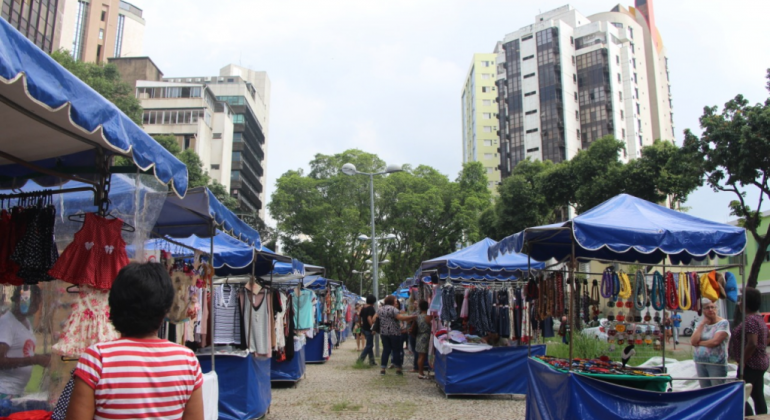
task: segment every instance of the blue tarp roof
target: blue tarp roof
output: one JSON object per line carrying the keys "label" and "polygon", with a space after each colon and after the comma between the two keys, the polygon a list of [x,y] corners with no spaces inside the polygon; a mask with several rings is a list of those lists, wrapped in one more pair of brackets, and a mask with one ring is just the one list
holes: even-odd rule
{"label": "blue tarp roof", "polygon": [[155,229],[159,234],[174,237],[186,237],[192,234],[203,237],[210,237],[210,225],[212,221],[221,229],[229,233],[247,244],[254,246],[257,250],[261,250],[262,246],[259,233],[244,222],[217,200],[213,193],[203,186],[189,190],[187,195],[182,199],[170,193],[167,198],[155,225]]}
{"label": "blue tarp roof", "polygon": [[[77,173],[78,168],[86,173],[91,171],[94,166],[97,149],[103,149],[107,155],[112,154],[130,157],[143,170],[153,170],[155,176],[165,184],[170,183],[176,194],[183,195],[187,192],[188,178],[187,167],[166,150],[114,105],[57,63],[4,20],[0,18],[0,97],[5,98],[0,104],[0,117],[2,152],[46,168]],[[8,188],[22,186],[27,177],[37,172],[0,157],[0,176]],[[56,181],[48,177],[41,184],[52,185]],[[12,177],[21,177],[18,182]]]}
{"label": "blue tarp roof", "polygon": [[[488,257],[488,249],[497,243],[488,237],[474,244],[450,254],[440,257],[425,261],[421,265],[421,271],[436,269],[440,278],[445,279],[449,278],[459,280],[484,281],[504,281],[514,279],[519,277],[528,270],[528,257],[524,254],[510,253],[491,261]],[[543,269],[545,264],[534,259],[530,263],[533,270]]]}
{"label": "blue tarp roof", "polygon": [[566,222],[527,229],[505,238],[489,249],[489,258],[493,259],[510,252],[528,252],[534,259],[545,260],[553,258],[563,262],[571,255],[573,236],[575,241],[576,257],[585,260],[601,260],[655,264],[660,263],[666,254],[670,256],[673,263],[688,263],[693,259],[734,256],[742,253],[746,246],[746,234],[743,228],[701,219],[625,194],[621,194]]}

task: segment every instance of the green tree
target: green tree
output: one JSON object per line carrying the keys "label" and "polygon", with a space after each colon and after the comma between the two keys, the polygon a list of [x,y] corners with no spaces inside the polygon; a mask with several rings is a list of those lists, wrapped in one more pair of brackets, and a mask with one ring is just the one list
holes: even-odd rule
{"label": "green tree", "polygon": [[[347,162],[353,163],[360,172],[379,172],[385,170],[385,163],[375,155],[356,150],[350,150],[331,156],[318,154],[310,164],[310,172],[306,175],[300,170],[287,172],[279,178],[268,208],[277,221],[281,239],[288,254],[305,262],[325,266],[329,277],[349,282],[350,289],[357,290],[358,277],[351,274],[353,270],[363,271],[371,267],[364,262],[372,257],[370,242],[356,240],[360,234],[371,236],[369,176],[345,176],[339,169]],[[398,284],[415,272],[421,261],[451,252],[459,242],[477,238],[478,227],[474,226],[479,216],[489,203],[486,182],[479,177],[480,165],[465,165],[457,182],[451,182],[446,176],[427,166],[411,167],[405,166],[403,172],[374,177],[376,235],[380,237],[393,233],[397,239],[378,241],[378,258],[389,259],[392,263],[380,266],[384,276],[381,282]],[[371,279],[367,277],[364,290],[368,289]]]}
{"label": "green tree", "polygon": [[51,53],[52,58],[104,97],[115,105],[137,124],[141,126],[143,111],[140,102],[136,97],[134,88],[123,81],[116,66],[112,64],[106,64],[88,63],[74,60],[70,52],[65,50],[59,50]]}
{"label": "green tree", "polygon": [[[765,259],[770,241],[770,224],[760,230],[761,210],[764,201],[770,198],[770,98],[765,99],[764,103],[750,104],[748,100],[739,94],[733,99],[727,102],[720,113],[717,106],[705,107],[699,121],[703,131],[701,137],[697,136],[688,129],[685,133],[683,153],[695,162],[702,165],[702,172],[709,186],[715,191],[732,192],[737,199],[730,203],[731,213],[739,218],[742,225],[757,242],[755,249],[753,262],[750,268],[747,284],[751,287],[756,287],[760,268]],[[756,203],[749,203],[745,195],[750,188],[756,188],[760,192]],[[770,68],[767,72],[767,88],[770,92]]]}

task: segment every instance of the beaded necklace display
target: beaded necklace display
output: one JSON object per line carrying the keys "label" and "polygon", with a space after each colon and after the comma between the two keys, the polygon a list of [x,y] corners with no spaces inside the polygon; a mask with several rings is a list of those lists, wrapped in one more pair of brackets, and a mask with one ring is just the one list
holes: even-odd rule
{"label": "beaded necklace display", "polygon": [[684,272],[680,272],[678,277],[679,307],[683,310],[689,310],[692,304],[692,300],[690,284],[690,276]]}
{"label": "beaded necklace display", "polygon": [[563,272],[557,272],[555,277],[556,287],[556,300],[554,308],[554,316],[559,318],[564,315],[565,304],[564,301],[565,293],[564,276]]}
{"label": "beaded necklace display", "polygon": [[606,299],[610,299],[613,294],[613,290],[612,271],[610,267],[609,267],[604,270],[602,275],[601,286],[601,293],[602,297]]}
{"label": "beaded necklace display", "polygon": [[599,292],[598,281],[594,279],[592,282],[591,295],[591,300],[593,305],[592,309],[592,313],[594,318],[594,320],[598,320],[598,317],[601,312],[599,309],[599,302],[600,304],[599,296]]}
{"label": "beaded necklace display", "polygon": [[550,274],[548,280],[548,304],[546,309],[547,311],[546,315],[549,317],[554,316],[555,312],[556,298],[556,276],[554,272]]}
{"label": "beaded necklace display", "polygon": [[663,310],[665,306],[665,291],[664,280],[663,275],[656,270],[653,275],[652,295],[651,298],[652,307],[657,311]]}
{"label": "beaded necklace display", "polygon": [[548,297],[549,299],[548,283],[546,279],[541,274],[538,278],[539,282],[540,292],[539,294],[540,298],[537,303],[537,315],[541,320],[547,318]]}
{"label": "beaded necklace display", "polygon": [[679,301],[677,289],[677,285],[674,278],[674,274],[670,271],[665,274],[666,286],[666,305],[669,310],[674,310],[678,309],[679,305]]}
{"label": "beaded necklace display", "polygon": [[587,279],[583,279],[583,287],[582,309],[583,321],[587,324],[590,320],[589,300],[588,287],[588,283]]}
{"label": "beaded necklace display", "polygon": [[629,299],[632,293],[632,290],[629,277],[625,272],[622,271],[617,274],[619,279],[619,286],[618,297],[621,299]]}
{"label": "beaded necklace display", "polygon": [[649,298],[646,285],[645,277],[641,270],[638,270],[636,274],[635,284],[634,291],[634,308],[639,314],[647,306],[649,306]]}
{"label": "beaded necklace display", "polygon": [[702,315],[701,294],[699,284],[699,279],[698,274],[694,272],[689,274],[690,280],[690,284],[692,296],[692,310],[697,312],[699,316],[703,316]]}

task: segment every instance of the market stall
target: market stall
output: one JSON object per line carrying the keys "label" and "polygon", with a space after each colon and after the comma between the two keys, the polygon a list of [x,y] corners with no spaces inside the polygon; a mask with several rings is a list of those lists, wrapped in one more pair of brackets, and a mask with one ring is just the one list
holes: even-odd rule
{"label": "market stall", "polygon": [[[269,409],[271,401],[270,370],[270,359],[265,357],[256,357],[249,355],[218,354],[216,358],[216,371],[222,385],[219,389],[219,408],[218,415],[220,420],[233,420],[256,419],[264,417]],[[201,368],[208,371],[212,370],[209,358],[200,358]]]}
{"label": "market stall", "polygon": [[331,355],[336,338],[333,334],[340,329],[344,321],[341,313],[344,302],[343,291],[339,283],[320,276],[306,276],[303,280],[304,289],[314,292],[315,298],[315,325],[311,334],[308,330],[305,353],[307,363],[325,363]]}
{"label": "market stall", "polygon": [[[4,229],[2,239],[4,297],[31,294],[37,303],[33,312],[26,315],[28,335],[19,354],[15,354],[17,345],[9,341],[8,357],[32,357],[48,359],[57,335],[72,331],[68,322],[62,331],[57,313],[65,312],[61,320],[67,322],[70,313],[57,310],[61,305],[106,296],[109,284],[86,274],[91,262],[83,261],[66,270],[68,284],[53,278],[63,278],[61,266],[72,261],[68,250],[74,238],[60,229],[61,214],[55,214],[56,204],[66,194],[89,191],[91,211],[83,218],[72,223],[115,241],[105,252],[117,262],[109,271],[104,264],[100,275],[119,267],[125,262],[122,242],[116,238],[129,229],[134,238],[149,235],[145,219],[137,217],[112,223],[108,217],[115,206],[110,194],[112,182],[111,167],[114,156],[123,156],[143,171],[149,171],[163,188],[169,183],[175,194],[184,195],[187,189],[187,171],[185,166],[143,131],[111,103],[94,91],[36,47],[4,20],[0,21],[0,123],[4,129],[0,133],[0,187],[15,189],[2,197],[4,223],[22,226],[21,217],[37,220],[32,228],[12,236]],[[49,408],[58,395],[60,378],[67,382],[68,375],[52,374],[57,358],[51,358],[51,366],[44,370],[40,366],[3,369],[0,379],[5,396],[2,415],[31,408]],[[12,267],[18,249],[42,263],[32,272],[26,261]],[[7,387],[10,377],[22,377],[18,392]],[[60,188],[68,180],[77,180],[83,185],[77,188]],[[4,300],[3,304],[16,311],[19,299]],[[145,199],[147,190],[137,191],[137,201]],[[73,287],[78,293],[66,294],[66,287]],[[8,325],[4,322],[0,328],[7,334]],[[133,199],[131,203],[135,211],[138,205]],[[13,340],[6,334],[3,340]]]}
{"label": "market stall", "polygon": [[[508,252],[525,252],[537,259],[555,259],[568,262],[571,279],[576,271],[578,261],[597,260],[612,262],[643,263],[653,267],[661,267],[664,273],[653,274],[652,306],[668,309],[677,307],[676,294],[673,279],[666,271],[671,265],[709,258],[740,256],[746,245],[746,234],[743,228],[702,220],[628,195],[622,194],[607,201],[567,222],[527,229],[504,239],[489,249],[490,260]],[[559,409],[571,412],[597,406],[618,408],[639,405],[632,417],[625,411],[624,418],[701,418],[687,409],[699,405],[702,396],[708,394],[713,398],[730,398],[738,392],[741,396],[741,403],[712,406],[708,416],[712,418],[735,418],[743,416],[743,381],[706,389],[698,393],[687,392],[668,394],[640,390],[629,393],[628,389],[609,382],[594,386],[602,393],[586,393],[579,390],[595,379],[585,377],[578,372],[572,372],[572,363],[566,363],[567,373],[558,372],[553,367],[530,360],[530,381],[527,418],[551,418],[548,407],[555,392],[546,393],[541,390],[558,385],[567,393],[581,393],[581,398],[560,398]],[[648,292],[643,275],[631,281],[624,281],[625,289],[635,290],[630,306],[644,308]],[[578,314],[592,311],[587,304],[581,305],[578,299],[569,299],[570,309],[570,327],[574,331],[578,321]],[[626,332],[632,323],[638,323],[639,312],[633,320],[622,319],[614,321],[613,330],[620,333]],[[677,395],[667,400],[668,407],[662,411],[655,408],[663,395]],[[687,291],[688,281],[696,277],[679,274],[680,285]],[[710,282],[707,274],[696,283],[689,283],[699,290],[701,285],[708,287],[703,281]],[[617,276],[610,274],[607,288],[612,293]],[[663,325],[666,314],[663,310],[663,318],[656,316],[654,322]],[[577,296],[575,288],[577,282],[572,282],[571,295]],[[665,339],[661,348],[665,369]],[[690,296],[690,302],[700,301],[696,294]],[[703,294],[713,301],[720,297]],[[662,277],[671,278],[669,282],[663,284]],[[570,341],[570,361],[572,358],[572,345]]]}
{"label": "market stall", "polygon": [[545,346],[529,346],[533,333],[528,327],[531,301],[526,294],[527,274],[545,268],[545,263],[530,262],[525,255],[511,254],[492,262],[487,259],[488,248],[497,242],[487,238],[479,242],[450,254],[423,262],[413,281],[401,286],[402,293],[409,294],[411,300],[427,300],[432,303],[428,314],[434,315],[432,347],[433,365],[437,384],[446,395],[465,395],[519,394],[526,392],[526,366],[523,361],[530,354],[544,354]]}

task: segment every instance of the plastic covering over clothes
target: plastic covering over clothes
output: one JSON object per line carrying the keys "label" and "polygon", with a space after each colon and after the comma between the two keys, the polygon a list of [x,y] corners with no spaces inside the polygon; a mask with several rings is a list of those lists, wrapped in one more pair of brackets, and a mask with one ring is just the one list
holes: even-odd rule
{"label": "plastic covering over clothes", "polygon": [[734,256],[744,251],[746,244],[746,234],[743,228],[698,218],[625,194],[621,194],[566,222],[529,228],[505,238],[489,248],[488,257],[492,260],[510,252],[527,252],[534,259],[543,261],[553,258],[562,261],[571,255],[573,235],[576,243],[575,252],[577,258],[584,260],[592,259],[657,264],[668,254],[674,264],[683,263],[688,264],[694,259]]}
{"label": "plastic covering over clothes", "polygon": [[[97,146],[109,154],[118,154],[130,157],[141,169],[154,171],[155,177],[165,184],[170,183],[176,193],[183,196],[188,187],[188,175],[186,166],[153,139],[111,102],[100,95],[42,51],[4,20],[0,20],[0,96],[6,99],[0,104],[0,119],[3,123],[3,152],[42,167],[53,168],[59,171],[94,166]],[[34,171],[0,157],[0,176],[12,182],[14,187],[20,187]],[[54,185],[55,178],[46,185]]]}
{"label": "plastic covering over clothes", "polygon": [[306,369],[305,360],[305,347],[302,347],[300,351],[295,350],[293,359],[281,362],[277,362],[275,356],[271,358],[271,381],[281,381],[296,382],[302,379]]}
{"label": "plastic covering over clothes", "polygon": [[[527,393],[527,361],[528,349],[525,345],[516,347],[497,347],[477,353],[468,353],[460,351],[454,351],[448,354],[435,353],[434,368],[436,381],[440,389],[447,395],[492,395],[501,394],[506,395]],[[532,345],[531,350],[531,355],[545,355],[546,345]]]}
{"label": "plastic covering over clothes", "polygon": [[679,392],[652,392],[620,386],[577,374],[559,372],[536,360],[527,359],[528,388],[526,402],[526,418],[533,420],[550,420],[574,418],[579,419],[596,419],[619,418],[631,420],[653,419],[657,420],[670,419],[682,420],[691,419],[729,420],[744,417],[744,382],[735,382],[698,390]]}
{"label": "plastic covering over clothes", "polygon": [[[217,354],[216,359],[215,369],[221,385],[219,391],[219,420],[246,420],[259,418],[266,414],[271,402],[270,367],[270,358],[258,358],[251,355],[244,357]],[[211,371],[211,361],[209,356],[198,356],[202,371],[205,373]]]}

